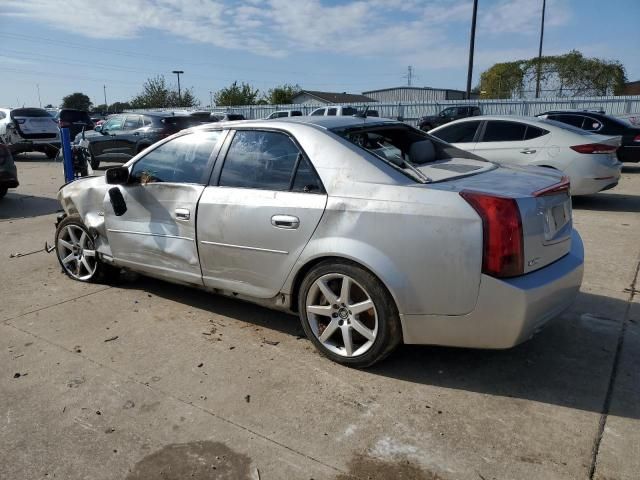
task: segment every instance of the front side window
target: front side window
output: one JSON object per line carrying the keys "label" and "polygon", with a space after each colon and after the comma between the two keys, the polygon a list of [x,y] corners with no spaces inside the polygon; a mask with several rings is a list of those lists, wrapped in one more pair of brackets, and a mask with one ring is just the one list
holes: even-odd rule
{"label": "front side window", "polygon": [[468,122],[464,122],[451,124],[437,131],[432,133],[436,137],[449,143],[467,143],[473,141],[480,122],[481,121],[470,121]]}
{"label": "front side window", "polygon": [[204,184],[209,160],[221,136],[222,131],[209,131],[205,132],[199,132],[179,137],[159,146],[151,151],[135,163],[131,172],[131,178],[133,182],[144,184],[158,182],[189,183]]}
{"label": "front side window", "polygon": [[335,108],[329,108],[327,112],[327,115],[330,116],[335,116],[337,113],[337,109]]}
{"label": "front side window", "polygon": [[140,117],[136,115],[137,116],[127,116],[124,123],[123,128],[125,130],[131,130],[139,128],[142,126],[140,121]]}
{"label": "front side window", "polygon": [[289,136],[279,132],[244,130],[237,130],[225,159],[219,182],[219,186],[285,191],[290,189],[293,173],[301,152]]}
{"label": "front side window", "polygon": [[507,121],[488,121],[486,125],[484,136],[482,140],[484,142],[495,142],[520,141],[524,139],[525,133],[528,125],[519,123]]}
{"label": "front side window", "polygon": [[122,130],[124,117],[119,116],[110,119],[104,124],[102,130],[105,131],[115,131]]}

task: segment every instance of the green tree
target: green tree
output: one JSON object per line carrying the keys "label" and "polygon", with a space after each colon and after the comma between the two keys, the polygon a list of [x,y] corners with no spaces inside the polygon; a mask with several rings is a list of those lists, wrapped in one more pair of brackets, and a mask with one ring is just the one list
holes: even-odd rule
{"label": "green tree", "polygon": [[106,112],[108,108],[108,105],[104,104],[101,104],[97,105],[93,105],[91,111],[94,112],[103,113],[101,112]]}
{"label": "green tree", "polygon": [[195,106],[199,103],[193,94],[192,89],[188,88],[182,90],[180,97],[177,90],[174,86],[168,85],[163,75],[158,75],[147,79],[143,85],[143,90],[130,101],[129,108],[158,108],[181,107],[188,107]]}
{"label": "green tree", "polygon": [[300,85],[282,84],[271,89],[270,88],[263,98],[269,104],[275,105],[282,104],[291,104],[294,97],[301,91]]}
{"label": "green tree", "polygon": [[214,95],[214,101],[217,106],[251,105],[256,104],[260,91],[243,82],[240,86],[236,80],[231,85],[218,91]]}
{"label": "green tree", "polygon": [[109,106],[108,111],[110,113],[121,113],[124,111],[132,108],[129,102],[115,102]]}
{"label": "green tree", "polygon": [[55,107],[51,104],[46,104],[44,108],[47,109],[53,108]]}
{"label": "green tree", "polygon": [[69,108],[81,110],[85,111],[89,111],[92,105],[90,98],[86,95],[80,92],[76,92],[71,94],[64,97],[62,101],[61,108]]}
{"label": "green tree", "polygon": [[484,98],[508,98],[526,96],[531,96],[535,91],[538,68],[540,72],[541,96],[590,96],[619,94],[626,81],[626,75],[624,67],[620,62],[593,58],[586,58],[578,51],[574,50],[564,55],[554,56],[543,56],[539,61],[537,57],[531,59],[500,63],[496,64],[481,74],[480,89]]}

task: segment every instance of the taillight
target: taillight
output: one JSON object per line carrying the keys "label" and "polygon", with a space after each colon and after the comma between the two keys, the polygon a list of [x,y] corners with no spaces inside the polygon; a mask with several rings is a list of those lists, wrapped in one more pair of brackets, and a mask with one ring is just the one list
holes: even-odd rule
{"label": "taillight", "polygon": [[640,142],[640,134],[636,136],[635,136],[633,140],[635,142]]}
{"label": "taillight", "polygon": [[483,227],[483,258],[482,269],[483,273],[496,277],[513,277],[524,273],[524,248],[522,223],[519,209],[515,199],[489,195],[471,191],[463,191],[459,194],[473,207],[482,219]]}
{"label": "taillight", "polygon": [[575,151],[579,153],[586,154],[604,154],[613,153],[617,150],[618,146],[613,145],[593,143],[594,144],[587,144],[571,146],[570,148]]}
{"label": "taillight", "polygon": [[563,176],[560,182],[540,190],[533,192],[533,196],[536,197],[552,195],[560,193],[569,193],[570,187],[570,182],[568,176]]}

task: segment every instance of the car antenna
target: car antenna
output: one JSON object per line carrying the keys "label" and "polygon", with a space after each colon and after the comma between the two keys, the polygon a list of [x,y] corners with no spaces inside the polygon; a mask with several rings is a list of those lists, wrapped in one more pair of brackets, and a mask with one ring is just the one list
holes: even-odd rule
{"label": "car antenna", "polygon": [[361,112],[356,113],[354,116],[355,117],[366,119],[367,118],[367,114],[369,107],[369,105],[366,105],[363,111]]}

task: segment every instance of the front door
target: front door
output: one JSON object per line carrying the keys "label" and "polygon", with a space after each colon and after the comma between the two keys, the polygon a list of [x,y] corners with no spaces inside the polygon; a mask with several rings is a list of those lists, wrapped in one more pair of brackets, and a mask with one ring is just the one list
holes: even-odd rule
{"label": "front door", "polygon": [[325,209],[327,198],[319,178],[309,161],[291,137],[281,131],[237,130],[234,135],[222,166],[215,169],[212,185],[206,188],[199,203],[198,218],[198,238],[204,285],[261,298],[272,298],[279,292],[292,268],[315,230]]}
{"label": "front door", "polygon": [[145,155],[130,166],[130,183],[112,187],[119,190],[127,207],[125,213],[119,216],[115,214],[109,195],[105,201],[105,223],[112,254],[117,264],[146,274],[193,284],[203,284],[196,241],[196,217],[198,201],[203,191],[210,172],[213,154],[222,135],[222,131],[207,131],[183,135],[149,150]]}

